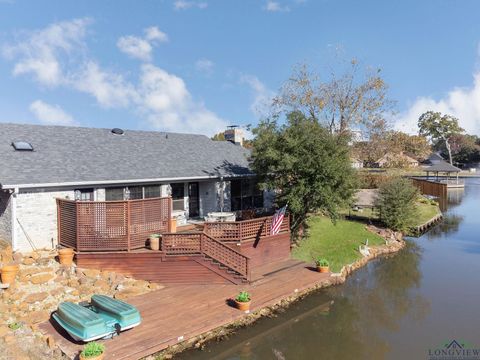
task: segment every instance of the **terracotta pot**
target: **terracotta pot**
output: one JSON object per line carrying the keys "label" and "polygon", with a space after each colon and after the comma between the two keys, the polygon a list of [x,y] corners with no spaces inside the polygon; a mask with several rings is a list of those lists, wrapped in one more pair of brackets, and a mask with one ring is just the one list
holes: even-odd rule
{"label": "terracotta pot", "polygon": [[15,282],[15,278],[17,274],[19,269],[18,265],[7,265],[2,267],[1,272],[1,277],[2,283],[7,284],[11,284]]}
{"label": "terracotta pot", "polygon": [[317,271],[321,273],[328,273],[329,271],[329,266],[317,266]]}
{"label": "terracotta pot", "polygon": [[72,265],[73,261],[74,253],[73,249],[69,248],[63,248],[58,250],[59,262],[63,265]]}
{"label": "terracotta pot", "polygon": [[175,233],[177,230],[177,223],[176,218],[172,218],[171,220],[170,218],[170,231],[171,233]]}
{"label": "terracotta pot", "polygon": [[103,360],[105,355],[105,353],[103,353],[97,356],[93,357],[83,357],[81,353],[80,352],[80,357],[79,355],[80,360]]}
{"label": "terracotta pot", "polygon": [[236,306],[239,310],[244,311],[248,311],[250,308],[251,301],[245,302],[240,302],[236,300],[235,301]]}
{"label": "terracotta pot", "polygon": [[160,238],[155,236],[151,236],[149,239],[149,241],[150,249],[153,250],[158,251],[160,248]]}

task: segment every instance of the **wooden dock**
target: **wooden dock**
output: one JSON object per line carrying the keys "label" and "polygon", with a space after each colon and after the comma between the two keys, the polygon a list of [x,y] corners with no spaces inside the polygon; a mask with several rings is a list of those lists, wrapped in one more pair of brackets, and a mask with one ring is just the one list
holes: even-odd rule
{"label": "wooden dock", "polygon": [[[308,264],[294,260],[287,260],[259,268],[252,275],[253,283],[246,285],[222,284],[198,285],[171,285],[163,289],[129,299],[129,302],[139,309],[143,319],[142,324],[136,328],[125,332],[112,339],[104,341],[106,348],[106,359],[127,360],[139,359],[163,350],[169,346],[192,338],[221,326],[227,325],[247,315],[228,305],[228,299],[235,297],[239,291],[245,290],[252,294],[252,312],[275,304],[288,297],[331,279],[330,274],[321,274],[315,271]],[[42,332],[53,337],[64,353],[72,359],[76,357],[83,345],[74,342],[61,330],[57,328],[52,320],[40,325]]]}

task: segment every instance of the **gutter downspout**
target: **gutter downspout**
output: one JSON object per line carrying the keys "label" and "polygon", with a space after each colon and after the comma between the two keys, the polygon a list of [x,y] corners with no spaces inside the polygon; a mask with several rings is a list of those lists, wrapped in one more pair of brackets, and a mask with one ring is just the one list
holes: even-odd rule
{"label": "gutter downspout", "polygon": [[11,227],[12,243],[12,247],[13,251],[17,251],[17,236],[16,215],[17,195],[19,191],[18,187],[15,187],[12,193],[11,202]]}

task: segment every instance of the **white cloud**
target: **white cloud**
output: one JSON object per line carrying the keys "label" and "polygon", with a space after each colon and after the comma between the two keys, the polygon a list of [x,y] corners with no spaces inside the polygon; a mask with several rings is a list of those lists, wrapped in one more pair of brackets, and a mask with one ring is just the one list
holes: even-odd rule
{"label": "white cloud", "polygon": [[122,75],[104,70],[94,61],[90,60],[84,64],[80,70],[69,78],[69,85],[75,89],[93,96],[101,106],[108,108],[122,107],[126,107],[130,104],[132,99],[136,96],[134,86],[125,80]]}
{"label": "white cloud", "polygon": [[151,61],[153,46],[154,45],[161,42],[167,42],[168,38],[167,34],[159,30],[158,27],[155,26],[144,29],[145,34],[145,38],[129,35],[120,37],[117,42],[117,47],[123,52],[131,57],[139,59],[146,62]]}
{"label": "white cloud", "polygon": [[[86,56],[88,49],[85,39],[87,20],[75,20],[70,22],[62,22],[53,24],[44,29],[36,31],[17,44],[6,48],[6,55],[14,62],[14,70],[33,59],[44,65],[27,67],[18,74],[30,75],[44,85],[57,86],[78,91],[93,97],[100,106],[107,108],[124,108],[140,114],[156,129],[181,132],[193,132],[210,135],[225,129],[226,122],[200,102],[194,100],[183,79],[147,62],[140,65],[137,81],[125,78],[122,74],[103,67],[95,59]],[[70,123],[75,121],[59,107],[46,104],[38,100],[31,105],[30,109],[40,121],[47,123]],[[146,28],[144,40],[151,43],[165,41],[169,38],[157,28]],[[55,69],[46,78],[44,72],[51,68]],[[146,60],[148,51],[142,54]]]}
{"label": "white cloud", "polygon": [[138,91],[139,107],[142,112],[147,115],[147,119],[153,127],[169,131],[186,132],[192,132],[211,135],[225,129],[227,123],[205,107],[203,103],[198,103],[193,101],[184,81],[179,77],[151,64],[143,64]]}
{"label": "white cloud", "polygon": [[406,111],[400,114],[395,123],[396,129],[411,133],[417,133],[418,129],[417,124],[419,116],[423,113],[430,110],[437,111],[455,116],[459,119],[459,124],[469,133],[480,135],[480,71],[473,74],[473,84],[469,87],[457,87],[448,92],[442,99],[436,100],[430,97],[420,97],[416,99],[414,103],[410,105]]}
{"label": "white cloud", "polygon": [[117,42],[117,46],[121,51],[134,58],[137,58],[144,61],[150,61],[151,59],[152,46],[148,41],[138,37],[129,35],[130,36],[124,36],[119,38]]}
{"label": "white cloud", "polygon": [[279,2],[275,1],[267,1],[267,2],[264,8],[266,11],[273,12],[286,12],[290,11],[290,8],[287,6],[282,6]]}
{"label": "white cloud", "polygon": [[168,42],[169,39],[167,34],[162,31],[157,27],[153,26],[148,28],[144,29],[145,35],[146,40],[153,42]]}
{"label": "white cloud", "polygon": [[175,10],[186,10],[191,8],[195,8],[204,9],[208,7],[208,3],[200,1],[175,0],[173,4]]}
{"label": "white cloud", "polygon": [[266,114],[272,102],[272,100],[275,94],[272,90],[268,89],[268,87],[255,76],[251,75],[242,75],[240,78],[240,82],[249,86],[253,92],[254,98],[252,103],[250,109],[254,114],[255,116],[260,117]]}
{"label": "white cloud", "polygon": [[210,60],[205,58],[201,58],[195,62],[195,67],[197,70],[198,71],[208,75],[212,74],[214,66],[215,65],[213,61]]}
{"label": "white cloud", "polygon": [[64,111],[59,105],[51,105],[40,100],[36,100],[30,104],[29,109],[41,123],[51,125],[75,125],[76,123],[72,116]]}
{"label": "white cloud", "polygon": [[8,58],[17,60],[14,66],[13,73],[15,75],[32,74],[39,83],[49,86],[56,86],[61,84],[64,80],[63,67],[65,66],[62,62],[63,57],[73,52],[77,52],[84,47],[84,39],[86,32],[87,25],[91,22],[88,18],[70,20],[52,24],[44,29],[31,32],[23,32],[21,35],[22,39],[14,45],[7,45],[3,46],[2,51],[3,55]]}

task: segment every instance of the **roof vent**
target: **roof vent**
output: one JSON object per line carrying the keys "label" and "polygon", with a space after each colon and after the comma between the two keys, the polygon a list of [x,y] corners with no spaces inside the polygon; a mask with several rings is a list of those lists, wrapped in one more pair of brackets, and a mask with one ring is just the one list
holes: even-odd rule
{"label": "roof vent", "polygon": [[110,131],[114,134],[118,135],[122,135],[124,134],[124,130],[120,128],[114,128]]}
{"label": "roof vent", "polygon": [[16,151],[32,151],[34,150],[32,145],[28,142],[24,141],[13,141],[11,145],[13,146]]}

